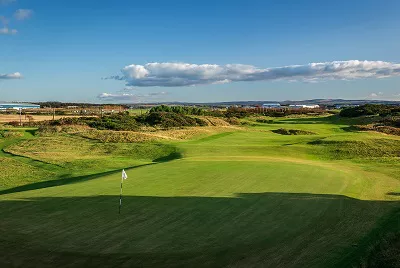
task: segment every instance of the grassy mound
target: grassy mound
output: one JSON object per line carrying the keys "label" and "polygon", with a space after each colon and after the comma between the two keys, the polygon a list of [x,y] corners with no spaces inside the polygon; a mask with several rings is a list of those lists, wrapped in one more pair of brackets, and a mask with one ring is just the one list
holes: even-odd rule
{"label": "grassy mound", "polygon": [[318,152],[324,157],[334,159],[360,158],[373,157],[400,157],[400,141],[391,139],[379,138],[381,139],[350,140],[336,140],[320,139],[315,141],[309,142],[309,144],[322,147],[322,150]]}
{"label": "grassy mound", "polygon": [[357,130],[364,131],[375,131],[391,135],[395,135],[400,136],[400,128],[396,127],[389,126],[385,126],[372,124],[367,124],[369,125],[358,125],[354,126]]}
{"label": "grassy mound", "polygon": [[205,116],[200,118],[203,119],[208,126],[229,126],[230,124],[226,121],[221,118],[213,117],[209,116]]}
{"label": "grassy mound", "polygon": [[316,135],[316,133],[314,132],[302,130],[296,129],[292,129],[278,128],[280,129],[273,130],[271,131],[277,134],[286,135]]}
{"label": "grassy mound", "polygon": [[23,132],[19,131],[5,130],[0,130],[0,138],[14,138],[21,137],[23,136]]}
{"label": "grassy mound", "polygon": [[178,155],[180,152],[178,148],[171,144],[149,143],[105,143],[80,137],[75,135],[56,134],[58,135],[40,136],[34,137],[17,141],[6,146],[0,142],[0,147],[3,151],[3,157],[0,152],[0,172],[5,175],[0,179],[0,188],[6,189],[36,182],[59,180],[67,178],[75,178],[80,177],[84,180],[85,176],[107,172],[124,168],[144,165],[172,155]]}
{"label": "grassy mound", "polygon": [[91,130],[80,133],[81,136],[86,138],[93,139],[108,143],[125,143],[144,142],[160,140],[160,138],[150,134],[142,132],[125,131],[121,131],[115,132],[117,131],[101,130]]}

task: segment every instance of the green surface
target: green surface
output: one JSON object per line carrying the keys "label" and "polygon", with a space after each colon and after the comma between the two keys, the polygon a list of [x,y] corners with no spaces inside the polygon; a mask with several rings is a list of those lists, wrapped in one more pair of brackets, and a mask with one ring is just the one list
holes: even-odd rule
{"label": "green surface", "polygon": [[[23,172],[9,175],[15,183],[1,179],[3,189],[0,193],[0,249],[2,253],[0,264],[29,267],[113,266],[168,267],[184,266],[283,267],[348,267],[357,263],[370,246],[383,235],[400,229],[400,166],[399,161],[400,141],[398,137],[369,132],[351,132],[348,125],[333,118],[300,118],[276,120],[272,125],[252,122],[253,126],[194,140],[164,144],[103,144],[73,136],[40,137],[26,136],[24,141],[1,141],[5,150],[13,154],[1,154],[0,159],[11,161],[2,173],[10,172],[17,164],[44,174],[24,176]],[[135,166],[127,171],[128,177],[123,186],[124,195],[122,213],[118,215],[120,171],[111,172],[123,166]],[[279,128],[298,129],[314,132],[318,135],[280,135],[270,131]],[[65,169],[88,174],[95,169],[99,174],[68,177]],[[49,180],[51,171],[58,176],[56,180]],[[38,176],[42,181],[34,182]]]}

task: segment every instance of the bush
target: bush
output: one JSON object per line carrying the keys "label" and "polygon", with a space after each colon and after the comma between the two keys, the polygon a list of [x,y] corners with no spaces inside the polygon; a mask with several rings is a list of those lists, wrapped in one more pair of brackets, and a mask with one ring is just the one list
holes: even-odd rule
{"label": "bush", "polygon": [[360,106],[342,109],[339,116],[346,117],[354,117],[372,115],[386,116],[391,115],[393,116],[400,115],[400,106],[389,105],[371,104],[366,104]]}
{"label": "bush", "polygon": [[10,121],[12,122],[8,122],[8,125],[15,127],[20,126],[20,122],[16,121]]}
{"label": "bush", "polygon": [[256,119],[256,122],[260,123],[264,123],[273,124],[274,122],[274,120],[266,119]]}
{"label": "bush", "polygon": [[226,119],[227,122],[232,125],[240,125],[241,123],[238,118],[234,117],[230,117]]}
{"label": "bush", "polygon": [[138,117],[140,123],[146,124],[152,126],[156,126],[166,128],[176,127],[191,126],[205,126],[208,124],[199,118],[195,118],[184,115],[171,112],[152,112],[148,114],[140,117]]}
{"label": "bush", "polygon": [[281,128],[279,129],[273,130],[271,131],[277,134],[286,135],[315,135],[316,133],[308,131],[293,129],[289,129]]}
{"label": "bush", "polygon": [[195,107],[179,106],[173,106],[159,105],[161,106],[156,106],[151,108],[149,112],[149,113],[160,112],[166,112],[171,113],[169,112],[185,115],[205,115],[206,113],[204,109]]}

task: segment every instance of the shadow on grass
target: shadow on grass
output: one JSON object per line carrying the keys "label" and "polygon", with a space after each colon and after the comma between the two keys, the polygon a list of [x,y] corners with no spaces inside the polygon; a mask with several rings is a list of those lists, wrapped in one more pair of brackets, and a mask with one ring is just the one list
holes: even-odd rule
{"label": "shadow on grass", "polygon": [[360,131],[359,128],[358,128],[354,126],[348,126],[346,127],[342,127],[341,129],[347,132],[358,132]]}
{"label": "shadow on grass", "polygon": [[30,135],[35,136],[38,130],[39,129],[26,129],[25,131],[30,134]]}
{"label": "shadow on grass", "polygon": [[2,152],[2,156],[12,158],[31,165],[34,166],[46,169],[47,170],[51,170],[55,168],[64,168],[63,166],[56,164],[50,163],[43,161],[31,158],[26,156],[14,154],[15,153],[8,152],[3,149],[0,151]]}
{"label": "shadow on grass", "polygon": [[332,116],[318,117],[311,117],[289,118],[280,120],[275,123],[294,124],[324,124],[345,125],[362,125],[367,124],[377,120],[373,118],[359,117],[350,118],[346,117],[342,117],[338,115],[330,115]]}
{"label": "shadow on grass", "polygon": [[169,155],[157,158],[152,161],[152,162],[159,163],[166,162],[178,159],[181,159],[183,156],[181,152],[173,152],[169,154]]}
{"label": "shadow on grass", "polygon": [[[0,205],[1,222],[0,235],[0,267],[192,267],[350,267],[357,264],[370,246],[385,232],[396,230],[400,226],[399,201],[364,201],[337,195],[294,193],[255,193],[251,194],[239,194],[233,197],[181,197],[123,196],[122,214],[118,214],[118,196],[64,197],[53,197],[25,198],[21,200],[1,200]],[[117,184],[115,191],[120,191]]]}
{"label": "shadow on grass", "polygon": [[[54,180],[38,182],[12,188],[0,191],[0,195],[8,194],[11,193],[20,192],[38,189],[53,187],[69,184],[87,181],[118,172],[122,171],[122,168],[115,170],[88,175],[73,177],[64,178],[68,175],[64,175],[59,179],[54,179]],[[131,169],[156,164],[154,163],[147,163],[149,164],[144,164],[136,166],[124,168],[127,169]]]}
{"label": "shadow on grass", "polygon": [[273,123],[292,124],[343,124],[343,119],[337,115],[330,115],[332,116],[316,117],[310,117],[290,118],[282,119],[278,121],[277,121]]}
{"label": "shadow on grass", "polygon": [[387,195],[396,196],[400,196],[400,192],[388,192]]}

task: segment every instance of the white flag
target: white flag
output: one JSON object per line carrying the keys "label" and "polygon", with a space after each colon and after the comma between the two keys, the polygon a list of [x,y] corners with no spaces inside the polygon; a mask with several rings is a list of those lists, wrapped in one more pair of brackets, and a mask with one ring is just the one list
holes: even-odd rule
{"label": "white flag", "polygon": [[124,179],[124,180],[128,178],[128,177],[124,169],[122,171],[122,179]]}

